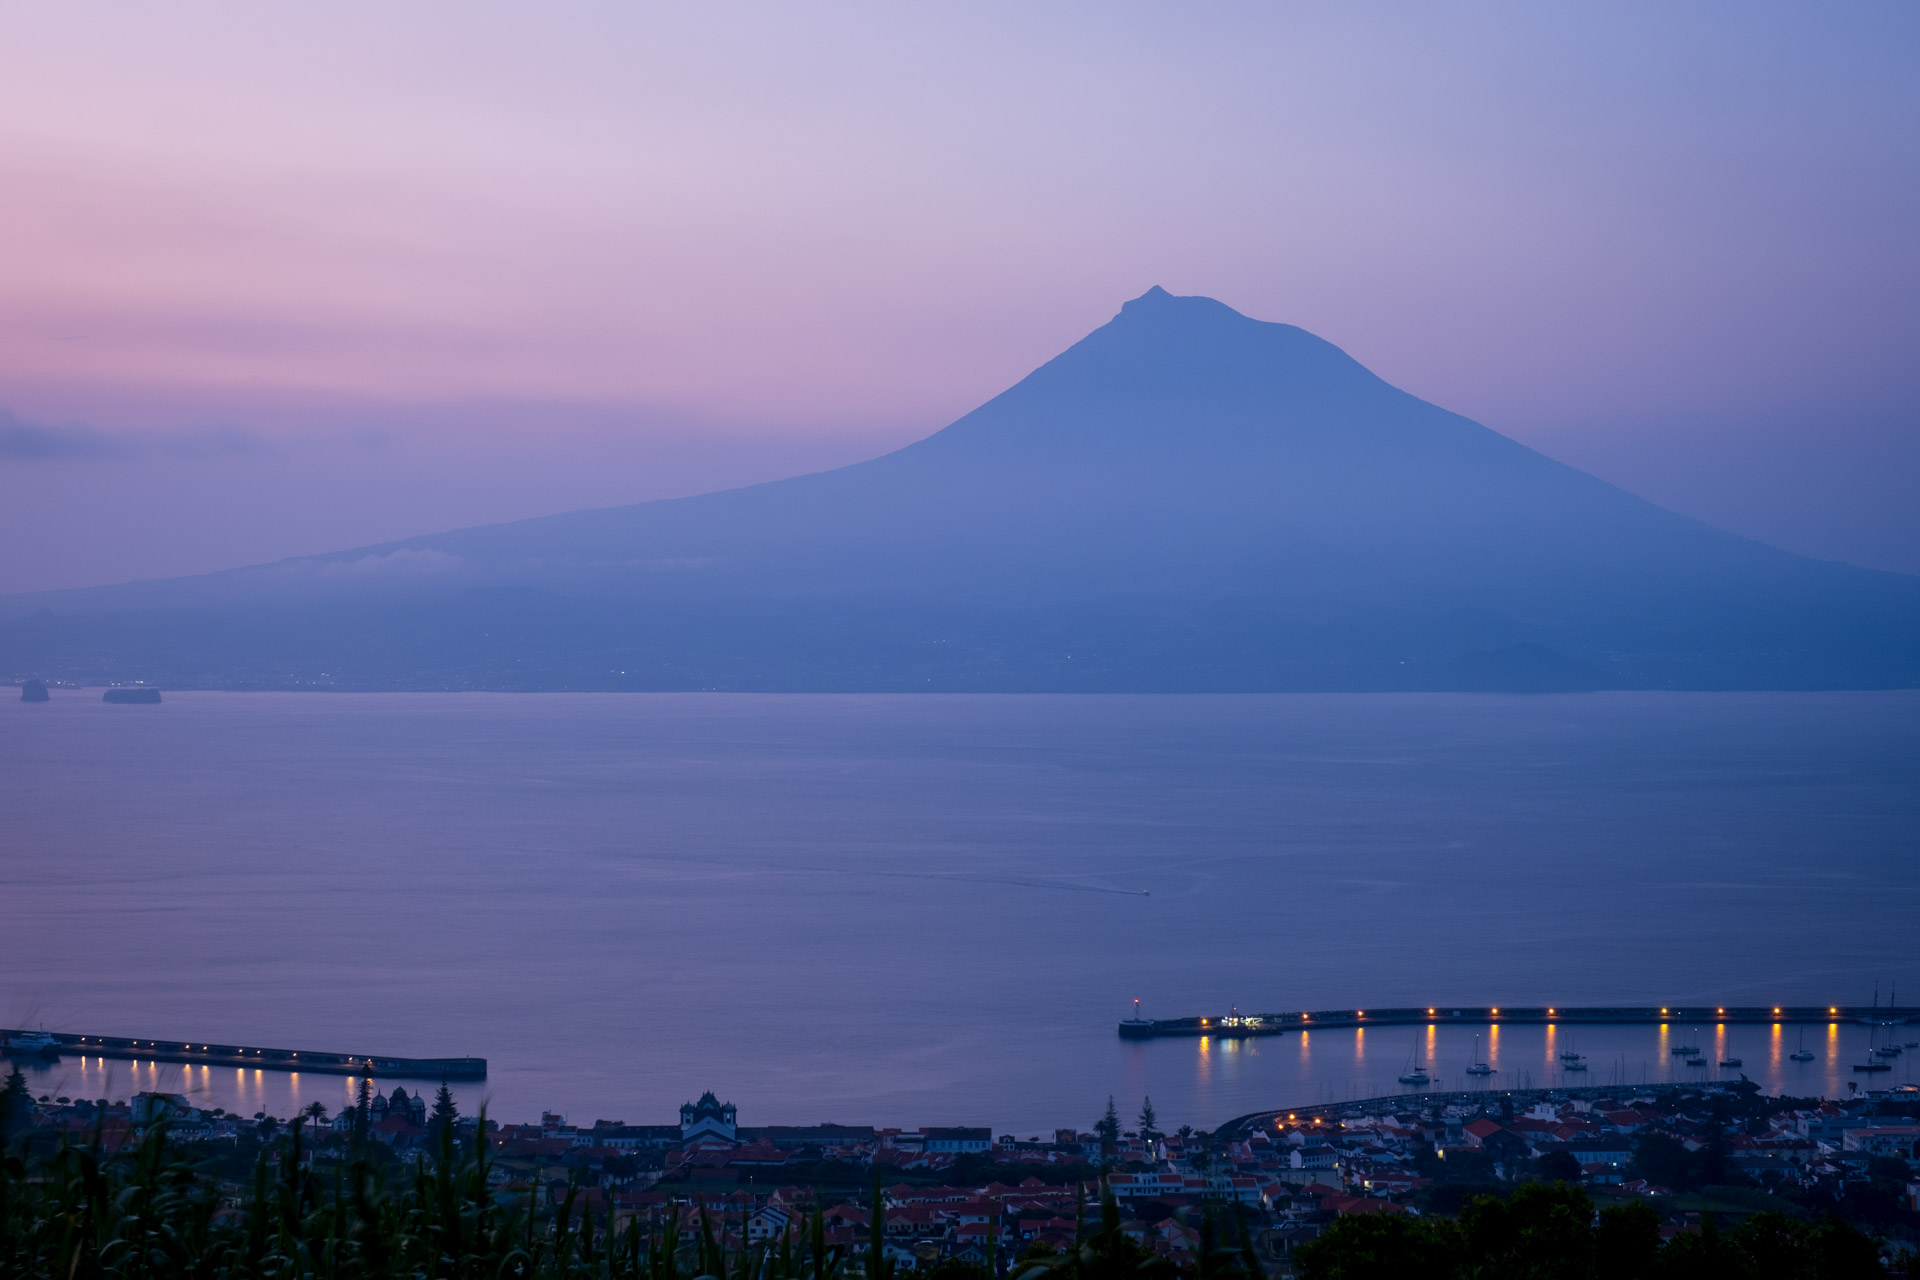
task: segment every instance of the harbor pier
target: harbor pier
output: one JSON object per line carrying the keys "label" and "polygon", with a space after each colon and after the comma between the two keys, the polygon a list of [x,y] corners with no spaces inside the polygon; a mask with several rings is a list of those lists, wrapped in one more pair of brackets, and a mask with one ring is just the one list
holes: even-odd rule
{"label": "harbor pier", "polygon": [[9,1029],[0,1029],[0,1050],[16,1058],[98,1057],[120,1060],[161,1062],[340,1075],[363,1075],[445,1081],[485,1079],[487,1072],[486,1059],[477,1057],[415,1058],[195,1042]]}
{"label": "harbor pier", "polygon": [[1163,1019],[1131,1018],[1118,1023],[1119,1036],[1126,1039],[1207,1036],[1229,1038],[1281,1035],[1295,1031],[1334,1028],[1439,1024],[1480,1025],[1507,1024],[1602,1025],[1825,1023],[1848,1022],[1872,1026],[1894,1026],[1920,1021],[1920,1007],[1836,1005],[1818,1006],[1767,1005],[1749,1006],[1695,1004],[1683,1006],[1471,1006],[1446,1005],[1363,1009],[1303,1010],[1251,1015],[1230,1014]]}

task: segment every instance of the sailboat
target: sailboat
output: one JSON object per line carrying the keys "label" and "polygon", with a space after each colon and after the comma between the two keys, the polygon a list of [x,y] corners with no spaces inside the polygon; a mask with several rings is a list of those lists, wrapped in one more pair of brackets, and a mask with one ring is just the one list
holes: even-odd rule
{"label": "sailboat", "polygon": [[1871,1073],[1891,1070],[1891,1062],[1883,1060],[1896,1055],[1901,1051],[1896,1046],[1890,1055],[1886,1050],[1888,1046],[1880,1046],[1875,1043],[1881,1023],[1878,1000],[1878,985],[1876,981],[1873,999],[1873,1015],[1869,1025],[1869,1047],[1866,1060],[1853,1066],[1852,1071],[1862,1073]]}
{"label": "sailboat", "polygon": [[1558,1054],[1564,1072],[1586,1072],[1588,1068],[1583,1056],[1578,1050],[1570,1035],[1567,1048]]}
{"label": "sailboat", "polygon": [[1869,1052],[1866,1060],[1853,1066],[1852,1071],[1859,1073],[1870,1073],[1891,1071],[1891,1063],[1885,1060],[1878,1047],[1874,1046],[1874,1040],[1877,1036],[1878,1026],[1870,1026],[1869,1039]]}
{"label": "sailboat", "polygon": [[1416,1035],[1413,1049],[1410,1055],[1410,1069],[1398,1077],[1400,1083],[1415,1086],[1425,1086],[1431,1083],[1431,1079],[1420,1059],[1418,1036]]}
{"label": "sailboat", "polygon": [[1723,1041],[1722,1057],[1718,1065],[1723,1068],[1737,1068],[1743,1066],[1743,1059],[1734,1053],[1733,1053],[1729,1035]]}
{"label": "sailboat", "polygon": [[1675,1045],[1670,1048],[1670,1053],[1675,1056],[1698,1057],[1700,1052],[1697,1042],[1698,1028],[1694,1028],[1695,1042],[1691,1043]]}
{"label": "sailboat", "polygon": [[1685,1060],[1687,1065],[1691,1067],[1703,1067],[1709,1064],[1707,1059],[1697,1046],[1699,1028],[1695,1027],[1694,1032],[1694,1044],[1686,1047],[1684,1051],[1689,1055]]}
{"label": "sailboat", "polygon": [[1804,1049],[1804,1027],[1799,1030],[1798,1046],[1795,1052],[1790,1055],[1791,1060],[1798,1062],[1808,1062],[1814,1060],[1816,1055],[1811,1051]]}
{"label": "sailboat", "polygon": [[1495,1073],[1496,1069],[1481,1060],[1478,1049],[1480,1037],[1476,1034],[1472,1059],[1466,1070],[1466,1074],[1474,1076],[1488,1076]]}

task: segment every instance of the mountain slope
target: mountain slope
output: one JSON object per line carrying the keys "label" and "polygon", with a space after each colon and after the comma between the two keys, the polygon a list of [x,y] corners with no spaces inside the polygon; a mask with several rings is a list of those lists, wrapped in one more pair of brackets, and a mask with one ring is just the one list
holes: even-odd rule
{"label": "mountain slope", "polygon": [[1152,291],[1015,386],[931,437],[868,463],[735,491],[465,530],[205,577],[14,600],[16,621],[0,626],[0,670],[238,687],[942,689],[1155,689],[1721,687],[1871,687],[1920,683],[1920,580],[1794,557],[1663,510],[1387,385],[1337,348],[1295,327],[1253,321],[1212,300]]}

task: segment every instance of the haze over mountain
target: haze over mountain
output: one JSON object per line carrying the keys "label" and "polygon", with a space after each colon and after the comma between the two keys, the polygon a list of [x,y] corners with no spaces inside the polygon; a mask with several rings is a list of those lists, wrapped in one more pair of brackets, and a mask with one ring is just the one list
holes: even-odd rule
{"label": "haze over mountain", "polygon": [[1209,298],[1175,297],[1157,288],[1015,386],[926,440],[858,465],[733,491],[470,529],[194,578],[7,599],[0,631],[0,671],[90,680],[144,678],[169,686],[502,689],[1108,690],[1699,688],[1887,687],[1920,684],[1920,579],[1798,557],[1673,514],[1386,384],[1337,348],[1294,326],[1254,321]]}

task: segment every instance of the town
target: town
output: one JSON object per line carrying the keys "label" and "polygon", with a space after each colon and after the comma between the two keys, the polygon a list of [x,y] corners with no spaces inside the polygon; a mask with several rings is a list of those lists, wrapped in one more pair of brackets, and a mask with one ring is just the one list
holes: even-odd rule
{"label": "town", "polygon": [[1267,1275],[1303,1274],[1296,1261],[1347,1218],[1448,1218],[1482,1197],[1503,1197],[1536,1182],[1579,1187],[1597,1209],[1638,1203],[1656,1215],[1662,1240],[1705,1232],[1761,1214],[1844,1222],[1909,1261],[1920,1226],[1920,1090],[1905,1086],[1839,1100],[1763,1098],[1755,1086],[1508,1091],[1399,1097],[1245,1116],[1212,1130],[1162,1129],[1149,1099],[1126,1121],[1112,1099],[1095,1125],[1024,1136],[979,1127],[749,1126],[711,1091],[681,1107],[677,1124],[581,1123],[552,1113],[531,1124],[460,1115],[448,1090],[383,1089],[362,1078],[357,1104],[330,1115],[320,1103],[291,1118],[200,1110],[185,1096],[150,1093],[111,1103],[25,1095],[17,1073],[4,1096],[15,1141],[48,1151],[60,1143],[126,1150],[157,1130],[217,1173],[236,1200],[255,1169],[292,1157],[310,1174],[356,1159],[401,1175],[437,1151],[484,1147],[488,1193],[547,1222],[585,1217],[611,1235],[635,1226],[651,1238],[671,1224],[683,1242],[705,1237],[721,1258],[742,1258],[813,1232],[842,1259],[883,1258],[888,1269],[989,1276],[1074,1252],[1104,1212],[1144,1258],[1192,1270],[1208,1251],[1210,1223],[1240,1241],[1241,1255]]}

